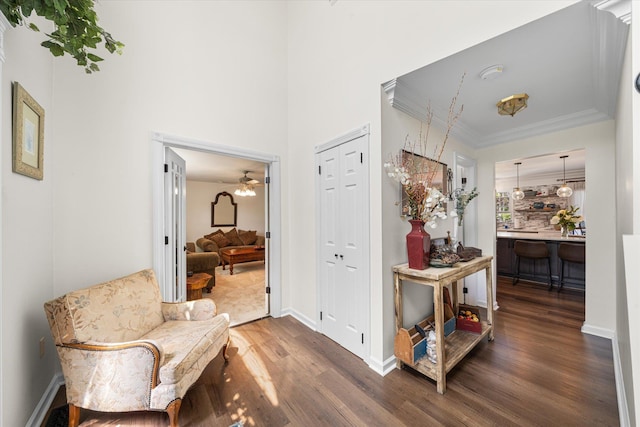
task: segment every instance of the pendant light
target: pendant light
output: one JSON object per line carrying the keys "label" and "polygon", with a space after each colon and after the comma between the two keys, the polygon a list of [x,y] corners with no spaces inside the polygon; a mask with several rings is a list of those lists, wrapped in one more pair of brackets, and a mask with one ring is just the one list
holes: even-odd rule
{"label": "pendant light", "polygon": [[515,164],[517,168],[517,186],[514,190],[512,194],[512,198],[515,200],[522,200],[525,196],[524,192],[520,190],[519,183],[519,165],[523,164],[520,162],[517,162],[513,164]]}
{"label": "pendant light", "polygon": [[563,159],[563,182],[562,186],[558,189],[556,194],[560,197],[567,198],[571,196],[573,191],[572,190],[566,183],[566,159],[569,156],[567,155],[560,156],[560,158]]}

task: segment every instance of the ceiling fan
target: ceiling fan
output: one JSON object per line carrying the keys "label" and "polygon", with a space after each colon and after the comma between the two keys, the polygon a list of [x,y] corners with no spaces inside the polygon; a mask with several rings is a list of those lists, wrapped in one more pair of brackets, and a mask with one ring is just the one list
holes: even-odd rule
{"label": "ceiling fan", "polygon": [[235,190],[234,194],[241,196],[255,196],[256,194],[254,188],[256,185],[260,184],[260,181],[254,179],[247,176],[248,172],[249,173],[253,171],[243,170],[244,176],[239,179],[240,187]]}
{"label": "ceiling fan", "polygon": [[244,176],[240,178],[238,180],[240,184],[249,185],[255,185],[260,184],[260,181],[254,179],[247,176],[248,173],[252,173],[252,171],[246,170],[241,171],[243,172]]}

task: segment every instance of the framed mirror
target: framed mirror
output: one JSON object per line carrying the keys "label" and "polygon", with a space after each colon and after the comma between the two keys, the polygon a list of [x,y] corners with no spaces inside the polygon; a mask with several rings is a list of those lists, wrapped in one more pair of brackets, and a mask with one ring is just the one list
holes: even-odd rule
{"label": "framed mirror", "polygon": [[229,193],[225,191],[217,194],[214,202],[211,203],[211,227],[220,226],[237,226],[237,205],[234,201],[233,196]]}
{"label": "framed mirror", "polygon": [[[433,174],[432,186],[437,189],[446,196],[449,192],[449,177],[448,168],[446,164],[437,161],[414,153],[406,150],[402,150],[402,164],[408,164],[410,160],[408,159],[412,156],[414,157],[413,162],[425,162],[425,167],[418,167],[422,170],[427,170]],[[400,190],[402,195],[401,200],[401,217],[407,217],[410,210],[409,205],[408,197],[402,185],[400,185]],[[447,207],[445,203],[445,211]]]}

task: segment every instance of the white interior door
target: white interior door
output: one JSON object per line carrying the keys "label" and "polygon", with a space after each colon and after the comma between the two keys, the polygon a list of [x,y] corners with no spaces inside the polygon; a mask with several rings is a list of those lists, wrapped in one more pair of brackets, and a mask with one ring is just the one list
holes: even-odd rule
{"label": "white interior door", "polygon": [[369,290],[368,283],[368,192],[367,166],[365,162],[368,134],[318,153],[319,175],[318,199],[320,216],[319,220],[320,258],[319,262],[320,328],[324,334],[361,358],[365,357],[365,339],[368,335]]}
{"label": "white interior door", "polygon": [[165,214],[164,225],[165,236],[164,243],[164,263],[165,267],[163,297],[165,301],[186,301],[186,168],[185,161],[170,148],[165,147],[164,160],[165,173],[164,178],[164,210]]}

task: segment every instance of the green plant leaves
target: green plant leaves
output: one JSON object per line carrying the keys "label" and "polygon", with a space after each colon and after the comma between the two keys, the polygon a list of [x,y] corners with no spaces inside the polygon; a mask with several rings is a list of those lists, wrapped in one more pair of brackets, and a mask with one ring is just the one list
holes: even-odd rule
{"label": "green plant leaves", "polygon": [[[74,58],[79,66],[83,66],[87,73],[99,71],[98,62],[103,61],[103,58],[87,51],[91,49],[96,49],[103,40],[104,46],[108,52],[121,54],[124,47],[123,43],[114,39],[111,35],[98,25],[98,17],[94,9],[94,0],[34,0],[0,0],[0,10],[14,27],[18,25],[25,25],[25,22],[33,12],[50,21],[54,24],[54,31],[45,35],[49,38],[40,44],[47,49],[56,57],[68,54]],[[28,28],[34,31],[41,31],[34,23],[27,23]]]}

